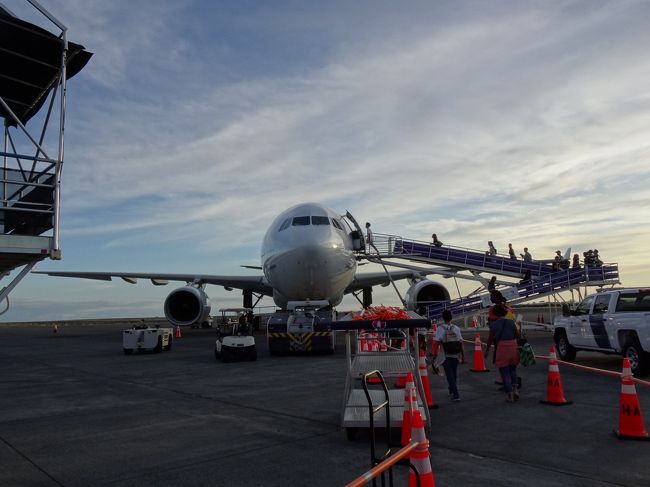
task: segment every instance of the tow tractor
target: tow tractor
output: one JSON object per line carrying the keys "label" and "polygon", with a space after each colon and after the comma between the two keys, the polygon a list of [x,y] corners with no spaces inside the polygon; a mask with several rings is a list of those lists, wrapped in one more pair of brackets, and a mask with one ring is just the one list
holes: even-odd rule
{"label": "tow tractor", "polygon": [[220,310],[221,314],[221,318],[217,326],[217,338],[215,344],[215,359],[227,362],[238,360],[246,360],[253,361],[257,360],[257,351],[254,336],[252,335],[253,327],[251,318],[252,310],[248,308],[226,308]]}
{"label": "tow tractor", "polygon": [[336,314],[327,301],[290,301],[287,306],[287,310],[276,311],[269,319],[267,323],[267,335],[270,355],[297,352],[310,352],[333,353],[335,348],[335,336],[330,326]]}
{"label": "tow tractor", "polygon": [[158,352],[171,350],[173,342],[173,328],[169,327],[149,327],[145,325],[139,325],[129,329],[123,330],[123,348],[124,354],[128,355],[135,351],[149,351]]}

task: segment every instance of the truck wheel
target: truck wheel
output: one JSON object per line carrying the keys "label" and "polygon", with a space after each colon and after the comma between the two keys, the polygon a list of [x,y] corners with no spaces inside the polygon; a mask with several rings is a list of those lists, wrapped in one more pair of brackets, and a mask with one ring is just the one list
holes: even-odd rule
{"label": "truck wheel", "polygon": [[249,353],[249,361],[256,361],[257,359],[257,351],[254,347]]}
{"label": "truck wheel", "polygon": [[555,336],[555,342],[557,351],[558,359],[569,362],[575,359],[577,350],[569,343],[567,336],[565,331],[558,331]]}
{"label": "truck wheel", "polygon": [[623,348],[623,357],[628,358],[630,363],[632,374],[641,376],[647,374],[650,364],[649,355],[643,351],[637,339],[633,338],[626,342]]}
{"label": "truck wheel", "polygon": [[168,345],[164,348],[166,351],[170,351],[172,348],[173,339],[170,336],[168,343]]}
{"label": "truck wheel", "polygon": [[162,350],[162,336],[161,338],[159,335],[157,344],[153,350],[156,353],[160,353]]}

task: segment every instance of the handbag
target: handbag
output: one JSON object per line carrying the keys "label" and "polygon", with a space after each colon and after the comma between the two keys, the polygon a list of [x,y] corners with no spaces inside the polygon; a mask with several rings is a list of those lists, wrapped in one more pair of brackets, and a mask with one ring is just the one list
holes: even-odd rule
{"label": "handbag", "polygon": [[518,348],[519,353],[520,357],[520,363],[525,367],[536,364],[536,362],[533,349],[529,342],[526,339],[525,343],[521,344]]}

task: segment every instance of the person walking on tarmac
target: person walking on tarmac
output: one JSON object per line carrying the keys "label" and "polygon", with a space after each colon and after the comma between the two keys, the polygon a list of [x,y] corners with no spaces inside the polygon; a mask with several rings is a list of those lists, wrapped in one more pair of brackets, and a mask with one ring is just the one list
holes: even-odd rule
{"label": "person walking on tarmac", "polygon": [[433,355],[434,363],[442,363],[448,385],[449,394],[452,400],[456,402],[460,400],[457,385],[457,369],[460,358],[460,363],[465,363],[465,358],[461,332],[459,327],[451,323],[452,315],[451,311],[447,309],[442,312],[443,324],[437,327],[436,333],[434,339],[436,343],[434,347],[435,351]]}
{"label": "person walking on tarmac", "polygon": [[493,312],[498,318],[490,324],[490,333],[486,347],[485,355],[486,359],[491,345],[494,344],[496,351],[495,365],[499,368],[505,391],[507,394],[507,402],[514,402],[519,399],[517,376],[517,366],[519,363],[519,356],[517,340],[518,336],[517,327],[513,320],[506,318],[507,311],[505,306],[501,305],[495,305]]}

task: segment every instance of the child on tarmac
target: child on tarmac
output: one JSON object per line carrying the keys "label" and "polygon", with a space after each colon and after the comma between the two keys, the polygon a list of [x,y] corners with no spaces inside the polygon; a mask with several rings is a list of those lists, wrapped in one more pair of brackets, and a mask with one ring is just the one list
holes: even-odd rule
{"label": "child on tarmac", "polygon": [[435,363],[442,363],[448,385],[449,394],[451,399],[456,402],[460,400],[457,385],[457,370],[459,359],[463,364],[465,360],[461,331],[459,327],[451,323],[452,313],[448,310],[443,310],[442,317],[445,323],[437,327],[434,340],[436,342],[434,347],[433,356]]}

